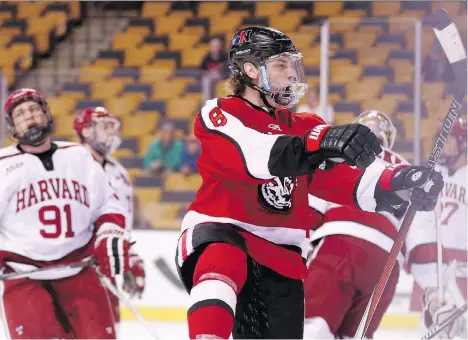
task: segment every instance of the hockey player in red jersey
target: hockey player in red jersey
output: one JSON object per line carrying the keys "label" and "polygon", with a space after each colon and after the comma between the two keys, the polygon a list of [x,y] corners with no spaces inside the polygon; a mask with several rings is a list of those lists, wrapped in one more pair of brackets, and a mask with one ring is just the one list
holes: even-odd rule
{"label": "hockey player in red jersey", "polygon": [[[467,199],[466,195],[467,185],[467,123],[466,116],[458,118],[455,122],[440,157],[440,165],[439,170],[443,173],[445,185],[440,195],[437,209],[439,213],[430,212],[417,214],[415,219],[406,239],[406,264],[415,281],[412,294],[410,307],[411,311],[422,311],[423,332],[435,325],[439,324],[453,312],[455,308],[459,307],[465,303],[467,295],[467,262],[468,258],[467,249]],[[439,334],[440,338],[452,338],[456,335],[466,339],[466,317],[463,317]],[[438,284],[438,272],[437,268],[438,256],[437,238],[438,230],[442,248],[441,279],[444,301],[439,301]]]}
{"label": "hockey player in red jersey", "polygon": [[[128,270],[128,259],[129,240],[125,227],[125,212],[118,203],[103,170],[84,147],[76,143],[51,141],[52,116],[45,98],[38,92],[32,89],[20,89],[10,95],[5,103],[6,122],[9,130],[19,144],[0,149],[0,171],[3,175],[0,185],[0,265],[3,273],[23,272],[40,268],[79,262],[93,257],[97,262],[101,273],[111,278]],[[114,322],[106,290],[102,285],[94,268],[88,266],[84,268],[71,268],[32,274],[28,277],[3,281],[1,292],[3,318],[8,338],[16,339],[115,338]]]}
{"label": "hockey player in red jersey", "polygon": [[[354,336],[365,311],[371,295],[381,274],[399,227],[399,221],[397,217],[401,217],[406,207],[402,206],[391,213],[384,211],[377,213],[366,212],[331,203],[310,194],[309,204],[321,222],[319,227],[313,231],[310,240],[313,245],[313,249],[309,257],[308,272],[304,281],[305,299],[305,314],[304,339],[332,339]],[[396,135],[396,130],[392,122],[384,113],[377,111],[366,111],[359,115],[355,122],[368,126],[380,140],[383,150],[376,162],[381,162],[386,165],[393,164],[408,164],[403,158],[391,151]],[[399,277],[399,266],[396,265],[388,282],[372,321],[365,335],[367,339],[372,337],[393,297]]]}
{"label": "hockey player in red jersey", "polygon": [[[118,161],[111,157],[112,153],[121,145],[120,130],[120,123],[118,119],[110,114],[104,107],[90,107],[79,112],[74,122],[74,130],[80,141],[91,153],[93,157],[102,167],[107,176],[109,181],[117,196],[117,200],[125,212],[126,220],[126,230],[130,232],[133,227],[133,191],[130,179],[127,171]],[[136,296],[141,296],[144,290],[145,282],[145,273],[143,260],[130,248],[129,271],[123,274],[123,288],[131,297]],[[109,291],[109,296],[113,311],[117,331],[119,330],[120,316],[119,299]],[[114,279],[113,283],[115,286],[116,282]]]}
{"label": "hockey player in red jersey", "polygon": [[[376,136],[367,127],[357,124],[334,126],[327,125],[315,114],[294,114],[288,108],[295,106],[307,88],[301,55],[287,36],[276,29],[264,27],[248,27],[237,32],[231,42],[229,50],[232,96],[207,101],[195,120],[194,133],[201,143],[201,153],[197,166],[203,182],[182,223],[182,233],[178,243],[176,261],[180,277],[190,295],[188,314],[189,335],[191,339],[216,338],[228,339],[231,333],[234,338],[301,338],[303,334],[304,306],[303,278],[305,273],[302,250],[310,226],[308,201],[309,181],[314,194],[326,200],[372,211],[386,201],[396,204],[406,203],[394,191],[419,186],[429,180],[436,183],[419,201],[419,210],[432,209],[442,184],[437,173],[430,180],[427,171],[418,167],[385,168],[382,164],[374,163],[375,155],[382,151]],[[329,162],[342,163],[334,166],[332,176],[327,172]]]}

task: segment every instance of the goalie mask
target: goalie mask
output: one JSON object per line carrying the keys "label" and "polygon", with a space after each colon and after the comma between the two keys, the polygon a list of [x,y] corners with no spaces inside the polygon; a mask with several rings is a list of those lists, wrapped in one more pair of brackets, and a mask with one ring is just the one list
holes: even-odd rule
{"label": "goalie mask", "polygon": [[[291,39],[281,32],[275,29],[267,27],[258,27],[254,26],[242,29],[234,35],[229,48],[229,67],[233,75],[239,76],[242,81],[248,86],[260,92],[262,99],[266,105],[271,107],[282,106],[290,108],[296,105],[305,93],[308,87],[304,71],[302,54],[297,51]],[[245,74],[244,65],[248,62],[257,68],[259,75],[259,85],[253,83],[251,78]]]}
{"label": "goalie mask", "polygon": [[367,126],[377,137],[380,141],[383,148],[392,149],[393,147],[396,136],[396,129],[391,120],[388,116],[381,112],[374,110],[370,110],[362,113],[358,116],[354,122]]}
{"label": "goalie mask", "polygon": [[94,150],[102,156],[106,157],[114,152],[121,145],[120,130],[120,121],[109,113],[104,107],[96,107],[94,108],[88,108],[79,112],[74,123],[74,129],[81,142],[87,143]]}
{"label": "goalie mask", "polygon": [[51,133],[52,125],[52,117],[48,105],[44,96],[36,90],[27,88],[23,88],[13,92],[7,99],[4,109],[6,114],[6,119],[7,127],[12,136],[18,140],[19,144],[25,145],[38,146],[43,144]]}

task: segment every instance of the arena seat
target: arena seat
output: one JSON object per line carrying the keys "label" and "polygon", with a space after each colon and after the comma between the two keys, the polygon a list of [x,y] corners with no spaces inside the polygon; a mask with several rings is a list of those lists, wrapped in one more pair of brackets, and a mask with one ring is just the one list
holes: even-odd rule
{"label": "arena seat", "polygon": [[161,196],[161,188],[159,187],[135,187],[134,190],[134,194],[140,202],[144,202],[159,201]]}
{"label": "arena seat", "polygon": [[150,134],[154,129],[159,119],[159,115],[151,114],[140,114],[138,115],[126,115],[121,118],[122,122],[122,135],[134,137],[135,136],[140,136]]}
{"label": "arena seat", "polygon": [[59,3],[43,1],[44,2],[29,2],[17,1],[2,3],[0,7],[0,68],[8,83],[9,87],[13,86],[17,76],[32,68],[39,57],[49,54],[52,50],[56,41],[64,37],[69,30],[69,28],[73,28],[73,23],[79,21],[81,16],[80,7],[79,3]]}
{"label": "arena seat", "polygon": [[200,176],[197,174],[186,176],[179,173],[169,173],[165,179],[164,189],[171,191],[197,191],[200,186],[202,181]]}
{"label": "arena seat", "polygon": [[313,8],[313,12],[314,16],[321,17],[335,17],[341,15],[343,11],[343,2],[341,1],[337,1],[335,2],[315,2]]}

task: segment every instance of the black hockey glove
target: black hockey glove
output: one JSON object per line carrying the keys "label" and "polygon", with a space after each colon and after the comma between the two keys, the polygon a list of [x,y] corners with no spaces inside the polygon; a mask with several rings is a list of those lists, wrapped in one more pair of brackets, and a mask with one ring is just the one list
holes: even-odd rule
{"label": "black hockey glove", "polygon": [[377,204],[376,211],[386,211],[392,213],[405,211],[411,201],[413,209],[419,211],[432,211],[435,209],[439,195],[442,190],[444,183],[442,175],[438,172],[430,172],[427,167],[402,165],[390,165],[382,174],[377,184],[374,195]]}
{"label": "black hockey glove", "polygon": [[316,126],[306,134],[305,141],[307,152],[311,153],[310,162],[319,162],[321,158],[322,161],[340,163],[345,162],[350,165],[360,168],[365,168],[374,162],[376,155],[383,152],[379,141],[373,132],[366,126],[359,124],[349,124],[336,126],[326,125],[320,125]]}

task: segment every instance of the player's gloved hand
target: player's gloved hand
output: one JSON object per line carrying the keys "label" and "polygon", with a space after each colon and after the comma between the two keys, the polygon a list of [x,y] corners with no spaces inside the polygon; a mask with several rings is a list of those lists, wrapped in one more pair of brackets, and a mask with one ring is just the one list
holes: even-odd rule
{"label": "player's gloved hand", "polygon": [[146,277],[143,260],[139,256],[135,254],[131,254],[129,260],[129,271],[125,273],[124,272],[123,290],[128,293],[131,298],[137,296],[141,299],[145,286],[145,277]]}
{"label": "player's gloved hand", "polygon": [[401,211],[406,209],[411,201],[413,208],[417,211],[432,211],[435,209],[439,195],[442,190],[444,183],[442,175],[438,172],[430,172],[427,167],[420,166],[398,165],[391,165],[386,168],[382,174],[376,186],[374,196],[377,203],[376,211],[387,211],[392,213],[396,210]]}
{"label": "player's gloved hand", "polygon": [[345,162],[350,165],[360,168],[365,168],[374,162],[376,155],[383,152],[379,141],[373,132],[367,127],[363,125],[354,123],[355,124],[339,125],[335,126],[327,125],[319,125],[308,131],[305,137],[306,151],[313,154],[309,159],[315,162],[331,161],[337,163]]}
{"label": "player's gloved hand", "polygon": [[104,275],[110,278],[114,277],[125,272],[129,269],[129,250],[130,246],[128,233],[117,225],[107,224],[100,227],[97,232],[93,252],[99,266],[99,271]]}
{"label": "player's gloved hand", "polygon": [[[437,325],[441,325],[446,320],[452,317],[456,310],[464,305],[465,301],[456,281],[456,261],[452,261],[448,266],[444,275],[443,301],[439,301],[438,292],[437,288],[426,288],[423,295],[423,311],[422,315],[424,323],[428,330]],[[455,338],[466,339],[466,314],[456,319],[447,326],[438,334],[437,338],[444,339],[453,339]]]}

